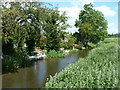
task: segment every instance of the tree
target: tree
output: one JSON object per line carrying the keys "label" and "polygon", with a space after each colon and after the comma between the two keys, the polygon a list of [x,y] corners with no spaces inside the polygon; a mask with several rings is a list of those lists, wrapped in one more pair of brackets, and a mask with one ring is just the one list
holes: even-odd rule
{"label": "tree", "polygon": [[80,36],[78,32],[73,33],[73,36],[72,36],[74,39],[75,44],[79,44],[78,43],[80,40]]}
{"label": "tree", "polygon": [[27,49],[29,54],[32,52],[30,51],[33,51],[37,45],[38,42],[40,42],[41,35],[42,27],[44,20],[45,16],[44,18],[45,14],[44,16],[45,12],[44,14],[45,8],[41,5],[43,5],[43,3],[33,2],[29,2],[25,4],[27,6],[24,6],[28,9],[24,9],[24,13],[25,13],[27,17],[25,18],[28,19],[24,21],[24,27],[27,28],[27,32],[26,41],[25,41],[27,45]]}
{"label": "tree", "polygon": [[[55,50],[59,49],[59,37],[63,37],[64,39],[64,33],[65,32],[61,31],[66,29],[68,25],[66,24],[67,18],[64,11],[61,16],[59,12],[55,7],[55,9],[47,8],[45,4],[44,6],[44,3],[36,2],[7,2],[6,1],[5,5],[2,5],[3,8],[2,13],[2,33],[4,45],[9,44],[12,48],[14,43],[16,45],[16,49],[17,51],[21,50],[22,52],[24,43],[28,44],[27,45],[27,49],[29,53],[34,50],[34,49],[38,44],[40,41],[41,36],[41,32],[45,33],[45,37],[47,40],[47,46],[48,50],[50,50],[55,49]],[[7,5],[6,4],[11,4],[9,6],[9,8],[6,8]]]}
{"label": "tree", "polygon": [[104,15],[100,11],[93,9],[93,5],[91,3],[89,4],[85,4],[84,6],[84,10],[81,10],[79,15],[79,19],[75,21],[75,26],[79,28],[78,30],[79,32],[80,40],[84,45],[86,47],[88,42],[96,43],[100,41],[100,40],[104,40],[104,39],[107,35],[108,34],[107,31],[107,22],[104,17]]}
{"label": "tree", "polygon": [[73,49],[74,39],[72,38],[68,38],[67,46],[71,49]]}
{"label": "tree", "polygon": [[[41,22],[44,22],[44,13],[45,15],[44,10],[46,9],[42,7],[43,3],[33,2],[35,3],[31,2],[8,2],[8,3],[6,2],[5,5],[2,5],[3,10],[2,11],[2,27],[3,45],[7,46],[6,45],[10,43],[12,47],[14,43],[15,44],[18,51],[23,49],[22,48],[22,47],[24,43],[27,43],[27,47],[29,52],[31,52],[34,48],[36,44],[36,42],[40,40],[41,34],[40,34],[42,30],[42,25],[43,23]],[[8,8],[6,8],[7,5],[6,4],[8,4],[11,6]]]}
{"label": "tree", "polygon": [[25,34],[23,31],[25,30],[23,29],[22,29],[20,25],[19,18],[22,16],[18,9],[19,7],[20,9],[20,3],[16,3],[12,2],[8,3],[10,4],[10,8],[6,8],[6,4],[8,4],[6,1],[5,5],[2,5],[3,9],[2,7],[2,37],[3,41],[2,39],[3,46],[2,44],[3,48],[3,52],[9,54],[8,52],[12,50],[13,46],[13,44],[16,44],[17,48],[18,47],[20,46],[22,42],[24,42],[23,38]]}
{"label": "tree", "polygon": [[53,9],[50,9],[46,10],[45,14],[46,13],[49,13],[45,15],[47,15],[45,19],[45,23],[43,27],[45,35],[47,42],[46,44],[48,53],[50,50],[57,50],[55,51],[59,50],[60,46],[59,38],[62,37],[64,38],[64,34],[62,30],[64,30],[70,25],[66,24],[66,22],[68,17],[66,17],[66,13],[64,11],[60,16],[58,9],[57,8]]}

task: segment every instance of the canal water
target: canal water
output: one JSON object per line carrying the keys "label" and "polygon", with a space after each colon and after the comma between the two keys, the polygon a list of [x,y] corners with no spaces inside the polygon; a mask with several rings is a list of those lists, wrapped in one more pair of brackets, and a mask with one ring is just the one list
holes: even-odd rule
{"label": "canal water", "polygon": [[10,73],[4,74],[2,76],[2,88],[40,88],[44,86],[47,79],[50,75],[54,76],[56,72],[57,73],[59,72],[67,66],[69,65],[67,64],[75,63],[79,58],[83,58],[88,55],[89,50],[81,50],[76,53],[70,55],[64,58],[56,58],[41,60],[36,61],[33,66],[19,69],[19,71],[14,73]]}

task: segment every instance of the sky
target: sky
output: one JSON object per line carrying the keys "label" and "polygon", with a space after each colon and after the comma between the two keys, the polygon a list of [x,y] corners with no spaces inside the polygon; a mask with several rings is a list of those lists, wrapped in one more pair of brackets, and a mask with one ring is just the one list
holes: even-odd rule
{"label": "sky", "polygon": [[[76,18],[77,19],[78,19],[80,11],[80,10],[84,10],[83,9],[84,4],[92,3],[94,7],[94,9],[101,11],[104,15],[106,20],[108,21],[108,26],[107,30],[109,34],[113,34],[118,33],[118,1],[120,0],[36,0],[40,2],[42,1],[44,2],[48,2],[52,4],[54,5],[52,6],[57,6],[58,8],[58,10],[62,11],[66,11],[67,15],[69,18],[67,22],[69,24],[73,27],[69,28],[68,27],[66,31],[74,33],[75,31],[79,31],[77,30],[79,29],[74,26]],[[14,0],[2,0],[5,1],[16,1]],[[29,1],[37,1],[35,0],[26,0]],[[24,1],[22,0],[17,0],[20,1]]]}
{"label": "sky", "polygon": [[74,33],[75,31],[79,31],[77,30],[79,29],[74,26],[76,18],[77,19],[78,19],[80,11],[80,10],[84,10],[83,9],[84,4],[90,3],[90,1],[91,1],[92,5],[93,3],[94,9],[95,9],[100,11],[104,14],[105,18],[108,22],[108,26],[107,30],[109,34],[113,34],[118,33],[118,2],[94,2],[94,0],[87,0],[85,1],[87,2],[78,2],[81,1],[82,0],[79,0],[77,3],[77,1],[75,2],[76,1],[71,2],[73,1],[69,2],[49,2],[55,6],[58,6],[60,11],[66,11],[68,16],[69,16],[68,22],[66,23],[69,23],[72,27],[73,28],[68,28],[66,31]]}

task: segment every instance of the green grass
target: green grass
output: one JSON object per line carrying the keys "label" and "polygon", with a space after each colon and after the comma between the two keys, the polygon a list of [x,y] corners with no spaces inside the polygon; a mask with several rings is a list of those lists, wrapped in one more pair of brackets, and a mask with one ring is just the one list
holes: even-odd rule
{"label": "green grass", "polygon": [[50,76],[50,80],[45,84],[45,88],[118,88],[118,40],[116,39],[105,39],[105,40],[101,45],[101,46],[94,49],[90,51],[87,57],[85,58],[80,58],[75,64],[71,64],[68,66],[63,70],[57,74],[57,72],[54,77]]}
{"label": "green grass", "polygon": [[65,57],[67,55],[65,53],[61,51],[57,51],[57,52],[54,50],[52,50],[46,54],[48,58],[54,58],[61,57]]}

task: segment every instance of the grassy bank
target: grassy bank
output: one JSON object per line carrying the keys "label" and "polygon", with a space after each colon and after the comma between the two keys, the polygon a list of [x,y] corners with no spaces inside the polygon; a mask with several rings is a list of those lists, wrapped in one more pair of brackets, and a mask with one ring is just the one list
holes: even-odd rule
{"label": "grassy bank", "polygon": [[50,75],[50,80],[45,84],[45,88],[117,88],[118,86],[118,40],[116,39],[109,39],[107,38],[101,45],[101,46],[94,49],[90,51],[87,57],[85,58],[80,58],[75,64],[71,64],[62,71],[57,74],[57,72],[52,78]]}
{"label": "grassy bank", "polygon": [[78,52],[78,49],[77,49],[73,48],[75,49],[69,50],[69,53],[74,53]]}
{"label": "grassy bank", "polygon": [[57,51],[57,52],[54,50],[52,50],[46,54],[48,58],[54,58],[61,57],[65,57],[66,55],[67,54],[61,51]]}
{"label": "grassy bank", "polygon": [[[68,56],[66,55],[68,54],[62,51],[58,51],[52,50],[46,54],[48,58],[56,58]],[[71,53],[75,53],[79,50],[77,49],[71,49],[73,50],[68,50],[70,54]]]}

